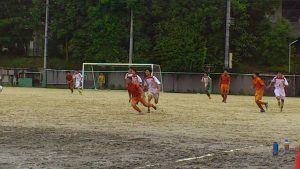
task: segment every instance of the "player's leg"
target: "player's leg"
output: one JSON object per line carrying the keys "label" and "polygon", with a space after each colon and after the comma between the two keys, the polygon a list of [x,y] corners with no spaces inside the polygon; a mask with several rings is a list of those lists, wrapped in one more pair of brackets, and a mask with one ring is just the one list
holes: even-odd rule
{"label": "player's leg", "polygon": [[222,98],[223,98],[222,102],[226,103],[227,97],[227,93],[226,95],[227,91],[226,86],[227,88],[227,86],[223,84],[221,86],[221,90]]}
{"label": "player's leg", "polygon": [[281,104],[280,109],[282,113],[284,105],[285,99],[283,98],[281,98]]}
{"label": "player's leg", "polygon": [[263,111],[265,110],[263,108],[260,101],[259,100],[255,100],[255,102],[262,112]]}
{"label": "player's leg", "polygon": [[257,92],[255,96],[255,101],[258,107],[259,107],[261,112],[265,112],[264,108],[262,106],[263,104],[266,108],[267,110],[268,108],[268,103],[266,102],[261,101],[262,99],[263,93],[261,92]]}
{"label": "player's leg", "polygon": [[151,107],[155,109],[156,110],[157,109],[156,106],[155,106],[149,102],[150,103],[146,102],[146,101],[142,96],[139,101],[146,107]]}
{"label": "player's leg", "polygon": [[81,82],[76,82],[76,86],[74,87],[76,87],[78,92],[79,92],[80,95],[82,95],[82,90],[81,92],[82,89]]}
{"label": "player's leg", "polygon": [[229,92],[229,87],[230,86],[226,85],[224,90],[225,96],[224,94],[225,99],[224,103],[225,102],[226,104],[228,96]]}
{"label": "player's leg", "polygon": [[148,96],[148,113],[150,113],[150,104],[153,97],[153,96],[149,91]]}
{"label": "player's leg", "polygon": [[137,105],[138,101],[139,102],[138,98],[135,97],[131,99],[131,105],[135,110],[139,112],[139,114],[143,114],[139,107]]}
{"label": "player's leg", "polygon": [[281,101],[280,97],[276,97],[276,98],[278,105],[279,109],[281,106]]}
{"label": "player's leg", "polygon": [[153,94],[155,104],[158,104],[159,98],[159,93],[154,93],[156,94]]}
{"label": "player's leg", "polygon": [[71,89],[71,93],[75,92],[74,91],[74,83],[72,81],[70,87]]}
{"label": "player's leg", "polygon": [[211,99],[210,92],[209,94],[208,86],[205,86],[205,92],[209,99]]}
{"label": "player's leg", "polygon": [[280,93],[278,89],[275,89],[274,92],[278,105],[279,109],[281,106],[281,104]]}
{"label": "player's leg", "polygon": [[129,90],[128,92],[129,100],[129,104],[131,101],[132,96]]}
{"label": "player's leg", "polygon": [[283,88],[280,92],[280,98],[281,102],[280,107],[281,113],[283,110],[285,99],[285,95],[286,97],[285,91]]}
{"label": "player's leg", "polygon": [[[71,89],[71,83],[69,82],[67,82],[68,89],[72,90]],[[71,92],[72,92],[72,91],[71,90]]]}

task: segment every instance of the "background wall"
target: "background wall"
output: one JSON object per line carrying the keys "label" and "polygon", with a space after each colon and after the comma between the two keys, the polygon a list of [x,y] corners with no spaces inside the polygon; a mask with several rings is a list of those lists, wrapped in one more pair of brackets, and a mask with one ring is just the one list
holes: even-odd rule
{"label": "background wall", "polygon": [[[204,91],[204,86],[201,80],[203,73],[189,73],[167,72],[162,73],[162,77],[158,74],[153,74],[157,77],[163,82],[163,88],[165,92],[194,92],[200,93]],[[17,77],[15,78],[18,79],[22,77],[33,78],[33,86],[39,86],[42,77],[40,72],[34,72],[29,70],[21,69],[23,70],[18,69],[14,70],[12,69],[8,70],[4,69],[0,69],[0,80],[1,84],[6,85],[13,85],[13,77]],[[254,92],[252,84],[252,79],[250,74],[241,74],[231,73],[231,84],[230,93],[234,94],[253,95]],[[49,87],[59,87],[66,88],[66,81],[65,79],[67,70],[47,70],[47,82]],[[106,88],[115,89],[124,89],[124,79],[126,72],[103,72],[106,77]],[[300,96],[300,75],[285,75],[290,85],[286,88],[287,96]],[[94,77],[95,79],[96,86],[98,88],[97,79],[99,72],[94,74],[94,75],[90,72],[86,72],[85,75],[84,88],[94,88]],[[213,93],[219,93],[219,80],[220,74],[211,74],[213,85]],[[262,78],[268,86],[274,75],[262,75]],[[273,95],[273,90],[269,89],[271,90],[266,90],[266,95]],[[143,78],[143,73],[138,74]]]}

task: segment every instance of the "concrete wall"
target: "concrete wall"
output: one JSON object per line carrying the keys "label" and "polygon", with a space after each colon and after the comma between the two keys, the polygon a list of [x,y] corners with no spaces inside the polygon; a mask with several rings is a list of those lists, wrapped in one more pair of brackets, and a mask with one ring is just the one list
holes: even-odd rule
{"label": "concrete wall", "polygon": [[[201,78],[203,74],[199,73],[171,73],[165,72],[162,76],[163,85],[164,91],[169,92],[203,92],[204,88],[203,83],[201,83]],[[231,74],[231,88],[230,92],[233,94],[238,94],[253,95],[254,91],[253,88],[251,75],[247,74]],[[107,73],[104,73],[106,77],[106,87],[114,89],[124,89],[124,77],[127,72],[111,72]],[[64,86],[66,83],[65,76],[67,71],[60,71],[48,70],[48,84],[53,85],[60,85]],[[287,94],[289,96],[300,96],[300,76],[294,75],[290,76],[286,76],[290,84],[290,87],[286,88]],[[93,73],[89,72],[85,74],[85,81],[84,88],[94,88]],[[220,74],[210,74],[213,82],[213,93],[219,93],[219,78]],[[274,76],[272,75],[263,75],[262,78],[268,85]],[[273,95],[273,90],[266,90],[266,95]],[[99,73],[95,73],[95,77],[96,81]],[[160,77],[157,73],[156,77]],[[142,77],[144,75],[138,74]]]}
{"label": "concrete wall", "polygon": [[[203,83],[201,83],[201,78],[203,74],[199,73],[176,73],[166,72],[162,74],[162,78],[164,91],[169,92],[203,92],[204,88]],[[231,76],[231,88],[230,92],[233,94],[238,94],[253,95],[254,91],[252,85],[252,80],[251,75],[247,74],[236,74],[232,73]],[[113,89],[124,89],[124,79],[126,72],[104,72],[106,79],[106,87]],[[47,82],[49,86],[66,87],[66,70],[47,70]],[[287,80],[288,79],[290,86],[286,88],[287,94],[289,96],[300,96],[300,75],[294,75],[290,76],[286,75]],[[13,76],[18,74],[20,77],[24,71],[26,74],[26,70],[16,70],[14,71],[10,70],[0,69],[0,75],[2,78],[2,84],[7,85],[11,85]],[[95,78],[91,72],[86,72],[85,75],[84,88],[94,88],[94,83],[93,78],[97,80],[99,73],[95,73]],[[219,93],[219,80],[220,74],[210,74],[213,82],[213,93]],[[25,77],[33,78],[34,82],[34,86],[38,86],[41,81],[41,77],[38,71],[31,74],[29,70]],[[262,78],[266,84],[269,84],[274,75],[263,75]],[[273,90],[266,90],[266,95],[273,95]],[[159,74],[155,74],[156,77],[160,78]],[[143,73],[138,74],[143,78]]]}

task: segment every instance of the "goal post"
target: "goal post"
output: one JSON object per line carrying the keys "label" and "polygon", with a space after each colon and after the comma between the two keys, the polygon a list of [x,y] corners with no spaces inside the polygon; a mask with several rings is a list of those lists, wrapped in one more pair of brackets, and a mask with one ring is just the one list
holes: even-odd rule
{"label": "goal post", "polygon": [[127,72],[129,67],[132,67],[136,69],[139,76],[143,79],[144,71],[147,68],[151,68],[152,72],[152,75],[156,76],[160,81],[161,83],[161,91],[165,90],[164,89],[163,86],[163,81],[161,69],[160,65],[156,64],[145,64],[137,63],[139,64],[132,63],[134,64],[122,63],[83,63],[82,66],[82,74],[83,78],[82,85],[83,88],[87,88],[98,89],[98,85],[97,78],[100,74],[105,74],[106,84],[107,85],[111,85],[107,87],[110,88],[114,88],[121,85],[124,86],[124,79],[125,75]]}

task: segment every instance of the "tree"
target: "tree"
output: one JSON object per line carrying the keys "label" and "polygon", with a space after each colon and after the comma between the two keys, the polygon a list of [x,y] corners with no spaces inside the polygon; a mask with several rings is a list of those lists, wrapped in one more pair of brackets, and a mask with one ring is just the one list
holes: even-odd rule
{"label": "tree", "polygon": [[30,8],[32,3],[31,0],[25,0],[21,1],[17,0],[12,0],[8,1],[2,0],[0,2],[0,12],[1,10],[0,17],[0,50],[3,47],[7,47],[11,55],[16,55],[25,56],[27,53],[27,49],[29,42],[32,38],[32,25],[30,21],[31,20],[31,16],[29,8]]}

